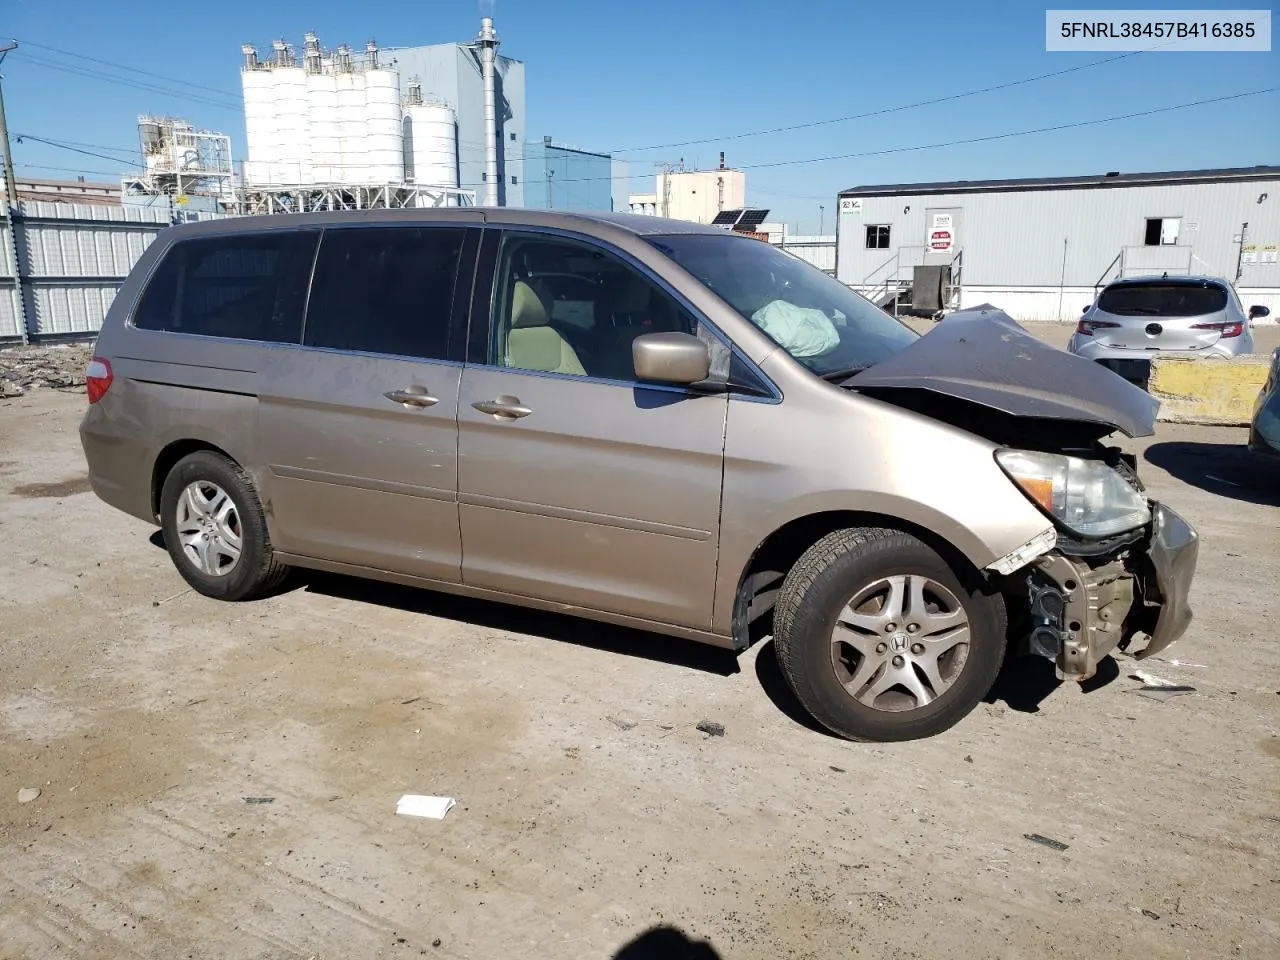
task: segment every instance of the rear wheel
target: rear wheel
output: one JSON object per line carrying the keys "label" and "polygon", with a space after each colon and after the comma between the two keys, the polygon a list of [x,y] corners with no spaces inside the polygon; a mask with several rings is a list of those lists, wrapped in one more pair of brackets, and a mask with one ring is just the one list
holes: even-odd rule
{"label": "rear wheel", "polygon": [[213,451],[199,451],[182,458],[165,478],[160,499],[160,518],[166,547],[177,569],[190,586],[205,596],[232,601],[253,599],[280,586],[290,569],[275,561],[260,500],[251,479],[233,460]]}
{"label": "rear wheel", "polygon": [[837,734],[856,740],[897,741],[930,736],[951,727],[971,711],[991,687],[1002,664],[1007,630],[1004,605],[998,594],[985,593],[976,578],[963,578],[932,548],[911,535],[891,529],[854,528],[833,532],[809,549],[789,572],[780,590],[775,615],[775,645],[782,672],[802,704],[819,722]]}

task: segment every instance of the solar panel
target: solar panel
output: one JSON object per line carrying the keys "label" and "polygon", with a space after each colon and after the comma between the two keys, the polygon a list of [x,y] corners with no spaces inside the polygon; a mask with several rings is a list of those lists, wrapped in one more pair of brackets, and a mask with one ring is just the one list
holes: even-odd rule
{"label": "solar panel", "polygon": [[744,211],[740,210],[726,210],[718,213],[712,221],[712,225],[731,226],[736,223],[739,217]]}
{"label": "solar panel", "polygon": [[770,211],[766,209],[749,209],[741,211],[741,216],[734,225],[736,229],[752,229],[764,222]]}

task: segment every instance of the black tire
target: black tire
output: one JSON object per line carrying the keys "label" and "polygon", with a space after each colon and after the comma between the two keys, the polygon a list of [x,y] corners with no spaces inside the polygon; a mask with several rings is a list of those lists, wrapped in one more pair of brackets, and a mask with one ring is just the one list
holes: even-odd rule
{"label": "black tire", "polygon": [[[883,528],[854,528],[832,532],[806,551],[785,577],[775,607],[774,642],[781,671],[802,705],[819,723],[840,736],[859,741],[903,741],[931,736],[947,729],[967,715],[990,690],[1002,666],[1007,640],[1007,621],[1003,600],[997,592],[987,590],[973,571],[962,576],[933,549],[909,533]],[[969,620],[968,650],[949,686],[929,704],[895,712],[862,703],[849,693],[833,665],[832,636],[837,617],[858,591],[880,579],[899,575],[922,576],[949,590]]]}
{"label": "black tire", "polygon": [[[276,590],[290,573],[290,567],[275,561],[262,505],[253,482],[245,471],[231,459],[217,452],[205,450],[193,453],[178,461],[163,481],[160,500],[160,520],[166,547],[176,568],[189,585],[204,596],[227,601],[239,601],[257,598]],[[194,483],[214,483],[226,493],[234,505],[240,539],[240,557],[226,574],[211,575],[201,570],[183,549],[178,527],[179,499],[188,486]]]}

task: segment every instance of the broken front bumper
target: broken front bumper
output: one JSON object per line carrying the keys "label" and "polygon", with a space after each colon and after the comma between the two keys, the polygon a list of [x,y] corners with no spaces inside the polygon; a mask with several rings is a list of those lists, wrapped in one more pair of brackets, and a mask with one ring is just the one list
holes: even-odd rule
{"label": "broken front bumper", "polygon": [[1030,567],[1026,579],[1031,620],[1026,651],[1054,659],[1059,679],[1085,680],[1094,675],[1099,661],[1118,647],[1140,659],[1164,649],[1184,634],[1193,617],[1187,599],[1198,556],[1198,537],[1194,529],[1170,508],[1154,503],[1152,521],[1142,537],[1104,553],[1082,555],[1067,545],[1044,555]]}

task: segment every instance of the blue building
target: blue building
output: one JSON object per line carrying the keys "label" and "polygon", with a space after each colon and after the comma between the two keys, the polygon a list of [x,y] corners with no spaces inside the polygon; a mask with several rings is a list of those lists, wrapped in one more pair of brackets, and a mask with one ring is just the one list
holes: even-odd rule
{"label": "blue building", "polygon": [[613,162],[610,155],[592,152],[553,143],[551,137],[525,143],[523,161],[523,206],[539,209],[612,211]]}

